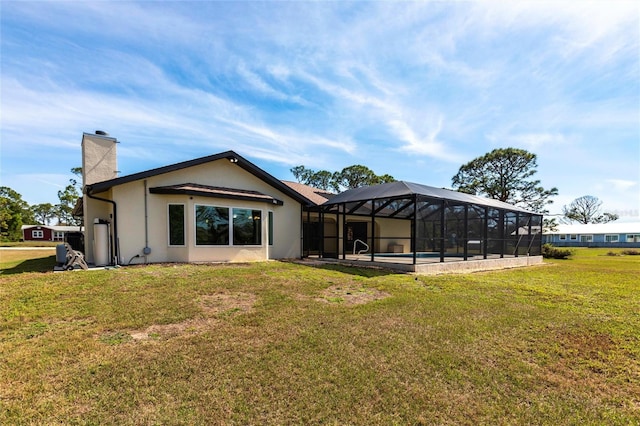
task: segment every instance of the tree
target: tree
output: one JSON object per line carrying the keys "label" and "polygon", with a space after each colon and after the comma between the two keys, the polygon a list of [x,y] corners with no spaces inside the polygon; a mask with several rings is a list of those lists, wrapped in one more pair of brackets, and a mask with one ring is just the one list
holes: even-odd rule
{"label": "tree", "polygon": [[335,190],[337,193],[344,189],[351,189],[359,187],[396,181],[392,176],[387,174],[383,175],[376,175],[372,170],[365,166],[359,165],[353,165],[332,173],[325,170],[315,171],[302,165],[291,168],[290,170],[298,182],[323,190]]}
{"label": "tree", "polygon": [[31,210],[35,219],[37,223],[48,225],[52,219],[56,216],[56,210],[54,206],[50,203],[40,203],[42,204],[35,205],[31,207]]}
{"label": "tree", "polygon": [[4,186],[0,188],[0,238],[4,240],[13,241],[19,240],[22,236],[22,225],[31,221],[31,216],[28,203],[23,200],[21,195],[12,189]]}
{"label": "tree", "polygon": [[333,173],[325,170],[316,171],[307,168],[303,165],[302,165],[291,168],[290,170],[298,182],[311,186],[315,188],[325,190],[327,191],[333,189],[332,181],[333,177]]}
{"label": "tree", "polygon": [[519,206],[538,213],[547,213],[545,206],[551,203],[550,197],[557,195],[559,191],[555,187],[547,190],[540,186],[540,181],[532,178],[536,174],[537,160],[536,155],[525,150],[513,148],[506,148],[502,149],[496,149],[460,167],[459,171],[452,179],[453,188],[466,193],[484,196]]}
{"label": "tree", "polygon": [[[79,225],[81,221],[73,217],[72,213],[76,203],[82,192],[80,188],[80,184],[77,180],[73,178],[69,180],[70,183],[63,189],[65,190],[58,191],[58,196],[60,203],[55,206],[56,215],[58,218],[58,225]],[[82,174],[82,167],[74,167],[70,171],[78,177]]]}
{"label": "tree", "polygon": [[563,212],[564,216],[567,220],[584,224],[595,223],[605,223],[616,220],[620,217],[617,214],[605,212],[600,214],[602,202],[596,197],[589,195],[585,195],[572,201],[569,206],[563,206]]}
{"label": "tree", "polygon": [[73,184],[68,184],[64,190],[58,191],[58,196],[60,203],[55,206],[56,215],[58,219],[58,225],[71,225],[76,224],[76,221],[72,214],[73,209],[79,197],[79,193],[77,189]]}

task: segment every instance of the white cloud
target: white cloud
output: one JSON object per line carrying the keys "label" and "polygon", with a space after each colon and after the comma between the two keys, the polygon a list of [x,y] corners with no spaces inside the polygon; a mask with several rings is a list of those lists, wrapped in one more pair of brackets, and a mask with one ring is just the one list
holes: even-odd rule
{"label": "white cloud", "polygon": [[486,135],[486,138],[493,143],[503,146],[510,146],[524,148],[528,150],[536,151],[546,147],[547,146],[555,146],[568,143],[569,139],[565,135],[558,133],[535,133],[530,133],[511,134],[503,133],[493,133]]}
{"label": "white cloud", "polygon": [[[500,145],[513,145],[542,153],[539,171],[549,186],[565,186],[567,198],[584,185],[564,182],[565,158],[590,166],[571,171],[576,182],[606,181],[602,176],[622,177],[606,183],[626,203],[639,204],[631,174],[617,174],[615,168],[638,170],[640,29],[639,2],[478,1],[474,2],[323,2],[305,3],[197,2],[118,2],[40,3],[38,7],[14,1],[3,5],[2,118],[3,177],[24,150],[39,150],[49,155],[63,149],[69,158],[78,153],[81,131],[106,130],[123,141],[119,153],[139,170],[232,148],[250,157],[281,165],[302,164],[330,169],[353,162],[385,164],[392,176],[412,173],[408,164],[427,163],[431,179],[455,174],[454,166]],[[28,37],[20,28],[32,28]]]}
{"label": "white cloud", "polygon": [[401,141],[406,142],[399,150],[414,154],[423,155],[432,157],[450,162],[458,162],[462,159],[458,156],[450,153],[442,142],[437,139],[442,130],[443,123],[443,119],[441,116],[434,125],[426,131],[426,135],[422,136],[418,136],[412,128],[404,121],[397,119],[391,119],[386,123]]}
{"label": "white cloud", "polygon": [[627,191],[638,185],[638,181],[634,181],[622,179],[608,179],[604,180],[609,184],[614,191]]}

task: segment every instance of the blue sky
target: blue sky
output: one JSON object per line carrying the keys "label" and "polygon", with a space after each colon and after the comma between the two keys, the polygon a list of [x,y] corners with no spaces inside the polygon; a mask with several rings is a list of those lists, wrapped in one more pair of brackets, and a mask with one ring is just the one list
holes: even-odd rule
{"label": "blue sky", "polygon": [[538,178],[546,188],[557,186],[559,193],[550,209],[554,213],[580,195],[595,195],[625,220],[640,220],[640,2],[615,1],[455,2],[1,2],[1,185],[13,188],[29,203],[57,202],[57,191],[67,185],[72,167],[81,166],[81,133],[105,130],[118,139],[119,169],[123,175],[233,149],[280,179],[294,179],[288,169],[301,164],[314,169],[338,170],[353,164],[364,164],[378,173],[438,187],[450,187],[452,177],[462,164],[499,147],[520,147],[538,155]]}

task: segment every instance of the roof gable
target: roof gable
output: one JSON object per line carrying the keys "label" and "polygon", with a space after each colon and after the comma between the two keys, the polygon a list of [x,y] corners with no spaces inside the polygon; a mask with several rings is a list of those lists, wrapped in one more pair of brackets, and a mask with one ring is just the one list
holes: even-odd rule
{"label": "roof gable", "polygon": [[216,161],[226,159],[240,167],[276,189],[294,199],[302,204],[309,205],[310,201],[305,197],[268,173],[236,153],[230,150],[218,154],[212,155],[157,168],[85,186],[85,193],[94,194],[106,191],[113,187],[131,182],[148,178]]}

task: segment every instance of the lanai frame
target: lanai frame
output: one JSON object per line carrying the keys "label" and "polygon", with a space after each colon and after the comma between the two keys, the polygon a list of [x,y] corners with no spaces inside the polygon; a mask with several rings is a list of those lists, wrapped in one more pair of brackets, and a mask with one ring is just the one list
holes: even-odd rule
{"label": "lanai frame", "polygon": [[[496,258],[540,255],[542,242],[541,235],[542,215],[525,210],[509,204],[457,192],[402,182],[397,182],[391,191],[358,191],[373,197],[359,197],[357,193],[345,195],[341,194],[306,213],[308,223],[314,215],[319,224],[320,234],[318,244],[318,257],[346,259],[359,252],[354,236],[349,234],[350,224],[358,222],[367,224],[367,236],[360,248],[370,248],[357,256],[361,260],[368,256],[370,261],[380,261],[391,262],[402,257],[405,264],[408,259],[412,263],[456,260],[460,261]],[[412,190],[436,193],[435,197],[411,191],[403,191],[399,184],[407,186]],[[374,196],[386,192],[397,193],[387,196]],[[399,253],[393,253],[397,247],[401,248]],[[305,256],[311,255],[307,249]],[[406,244],[397,244],[398,240]]]}

